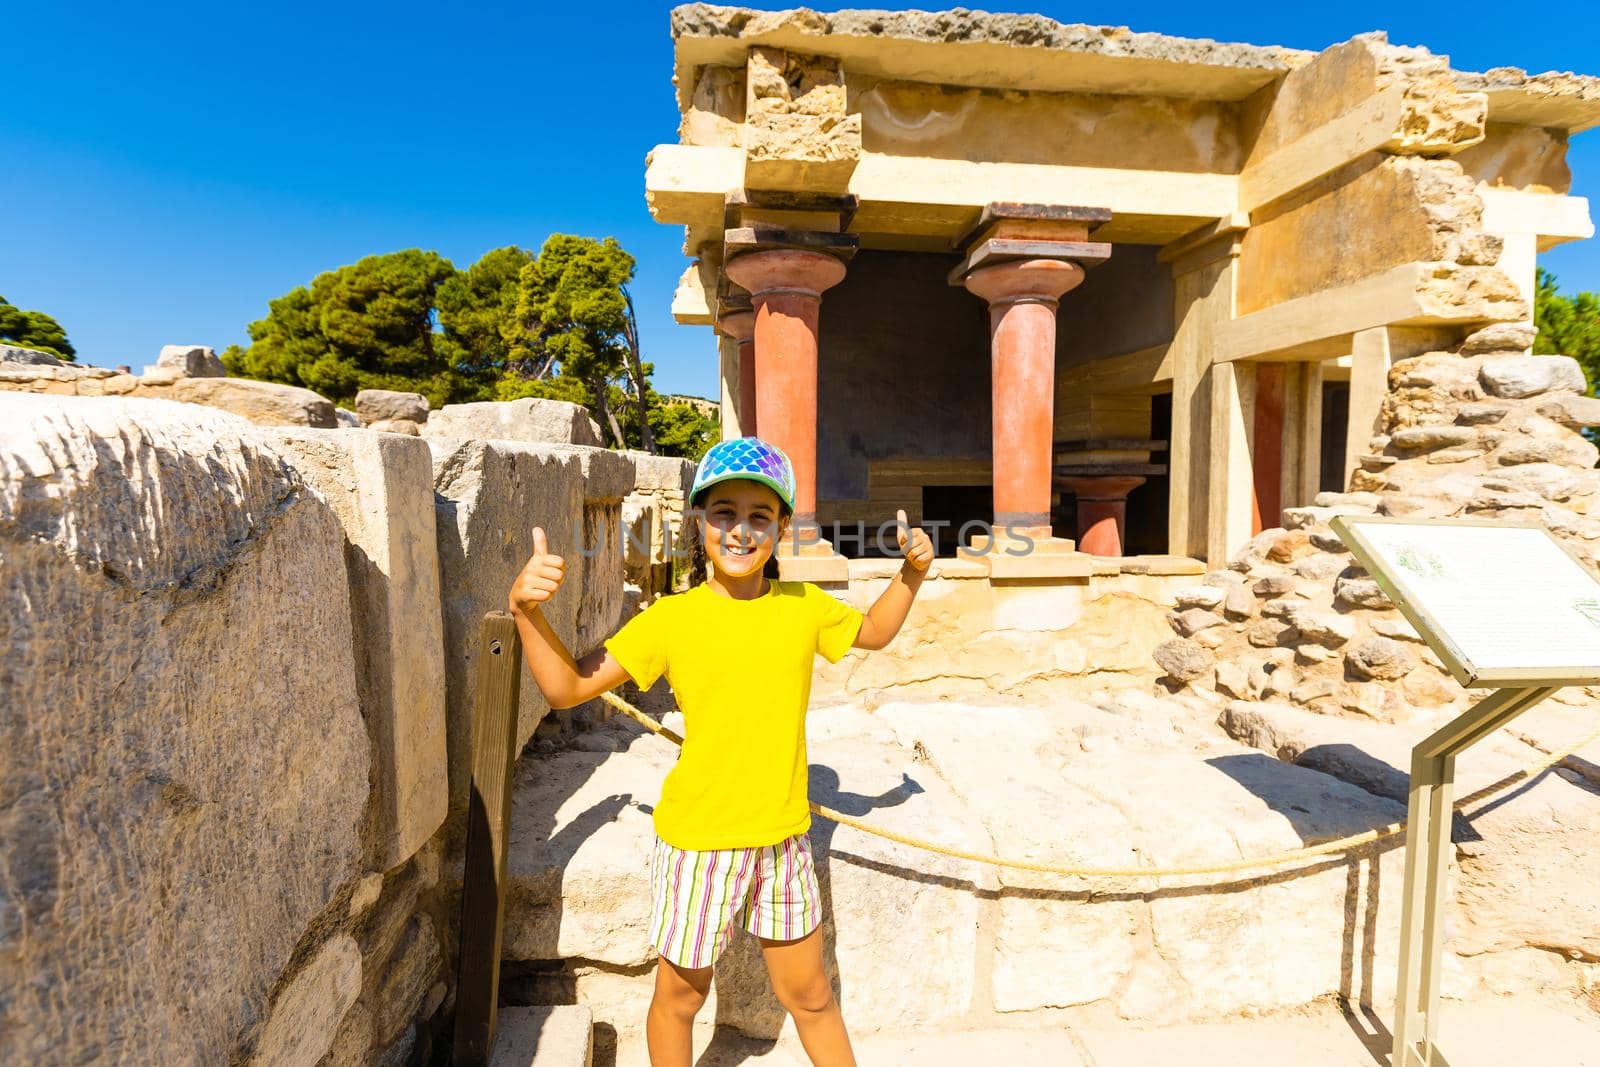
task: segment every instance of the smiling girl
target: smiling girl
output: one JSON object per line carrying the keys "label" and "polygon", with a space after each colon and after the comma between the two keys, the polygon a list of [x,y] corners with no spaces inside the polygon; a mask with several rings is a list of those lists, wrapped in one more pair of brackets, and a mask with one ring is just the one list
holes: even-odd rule
{"label": "smiling girl", "polygon": [[776,996],[791,1015],[807,1053],[817,1067],[853,1067],[855,1061],[841,1013],[823,969],[820,898],[811,851],[805,723],[815,655],[837,662],[849,649],[880,650],[897,635],[934,554],[923,530],[909,530],[904,511],[897,513],[898,541],[905,560],[896,577],[865,614],[810,583],[777,581],[769,565],[794,516],[794,473],[785,453],[756,437],[719,442],[699,462],[687,512],[699,525],[704,558],[696,557],[696,582],[684,593],[660,598],[582,660],[574,660],[539,609],[557,592],[565,573],[562,557],[549,554],[543,530],[534,529],[534,552],[509,594],[530,670],[552,708],[574,707],[629,679],[644,690],[665,674],[685,719],[685,740],[679,759],[667,776],[653,817],[656,839],[651,871],[652,913],[650,936],[660,960],[645,1031],[653,1067],[690,1067],[692,1020],[708,995],[714,964],[736,924],[758,938]]}

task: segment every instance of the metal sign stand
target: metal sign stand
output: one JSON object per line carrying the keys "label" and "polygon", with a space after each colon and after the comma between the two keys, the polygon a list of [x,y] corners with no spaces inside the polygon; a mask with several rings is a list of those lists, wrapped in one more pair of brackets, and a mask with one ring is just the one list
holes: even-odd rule
{"label": "metal sign stand", "polygon": [[[1429,603],[1425,584],[1405,575],[1420,573],[1380,537],[1384,525],[1418,526],[1417,535],[1426,542],[1429,527],[1454,527],[1458,538],[1465,526],[1489,538],[1517,531],[1522,536],[1543,535],[1527,542],[1554,573],[1566,581],[1568,560],[1578,565],[1567,606],[1571,608],[1582,595],[1600,593],[1593,574],[1540,526],[1472,520],[1411,520],[1342,516],[1333,519],[1331,527],[1463,686],[1496,687],[1493,692],[1413,748],[1408,803],[1405,874],[1391,1067],[1449,1067],[1436,1042],[1443,941],[1443,911],[1446,905],[1445,874],[1450,859],[1456,757],[1566,685],[1600,681],[1600,650],[1584,650],[1579,657],[1589,661],[1561,667],[1480,666],[1436,614],[1441,606]],[[1549,626],[1559,626],[1563,606],[1552,606]],[[1500,562],[1508,571],[1523,562],[1509,557]],[[1572,616],[1571,626],[1587,625],[1583,617]],[[1459,601],[1448,609],[1458,614],[1465,610]]]}
{"label": "metal sign stand", "polygon": [[1391,1067],[1449,1067],[1435,1045],[1443,943],[1441,914],[1445,905],[1445,872],[1450,856],[1455,765],[1456,756],[1553,693],[1561,687],[1499,689],[1413,748],[1408,807],[1404,891]]}

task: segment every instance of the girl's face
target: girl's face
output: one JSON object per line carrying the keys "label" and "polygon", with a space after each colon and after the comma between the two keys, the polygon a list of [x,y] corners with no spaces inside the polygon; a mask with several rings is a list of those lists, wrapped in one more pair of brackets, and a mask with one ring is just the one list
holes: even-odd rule
{"label": "girl's face", "polygon": [[781,516],[779,496],[769,487],[756,481],[736,478],[715,484],[706,491],[702,504],[704,520],[703,533],[707,560],[723,575],[734,579],[759,573],[774,553],[788,522]]}

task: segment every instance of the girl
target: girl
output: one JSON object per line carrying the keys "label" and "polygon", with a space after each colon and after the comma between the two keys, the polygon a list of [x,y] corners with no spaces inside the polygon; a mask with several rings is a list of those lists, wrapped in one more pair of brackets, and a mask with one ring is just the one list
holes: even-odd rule
{"label": "girl", "polygon": [[773,987],[814,1065],[854,1067],[853,1051],[823,967],[820,901],[809,842],[808,773],[804,726],[815,653],[837,663],[849,648],[881,649],[899,632],[934,553],[923,530],[909,531],[903,510],[897,513],[901,571],[865,615],[809,582],[777,582],[774,551],[789,529],[794,503],[794,476],[786,454],[758,438],[744,437],[715,444],[699,463],[687,505],[701,533],[690,590],[655,602],[584,659],[575,662],[540,610],[563,582],[564,560],[548,553],[544,532],[534,528],[534,552],[509,594],[531,674],[553,708],[573,707],[630,679],[643,691],[665,673],[684,716],[686,739],[678,760],[667,776],[653,818],[657,838],[652,866],[652,940],[660,958],[645,1032],[653,1067],[690,1067],[692,1020],[708,994],[714,963],[736,923],[759,938]]}

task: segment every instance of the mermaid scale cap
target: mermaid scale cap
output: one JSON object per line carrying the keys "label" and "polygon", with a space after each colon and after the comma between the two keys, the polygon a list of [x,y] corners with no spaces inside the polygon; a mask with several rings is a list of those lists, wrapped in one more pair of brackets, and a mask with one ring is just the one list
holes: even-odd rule
{"label": "mermaid scale cap", "polygon": [[703,488],[731,478],[747,478],[766,484],[776,492],[792,512],[794,505],[794,476],[792,466],[787,456],[781,449],[756,437],[747,436],[719,442],[706,452],[699,463],[689,496],[691,503]]}

